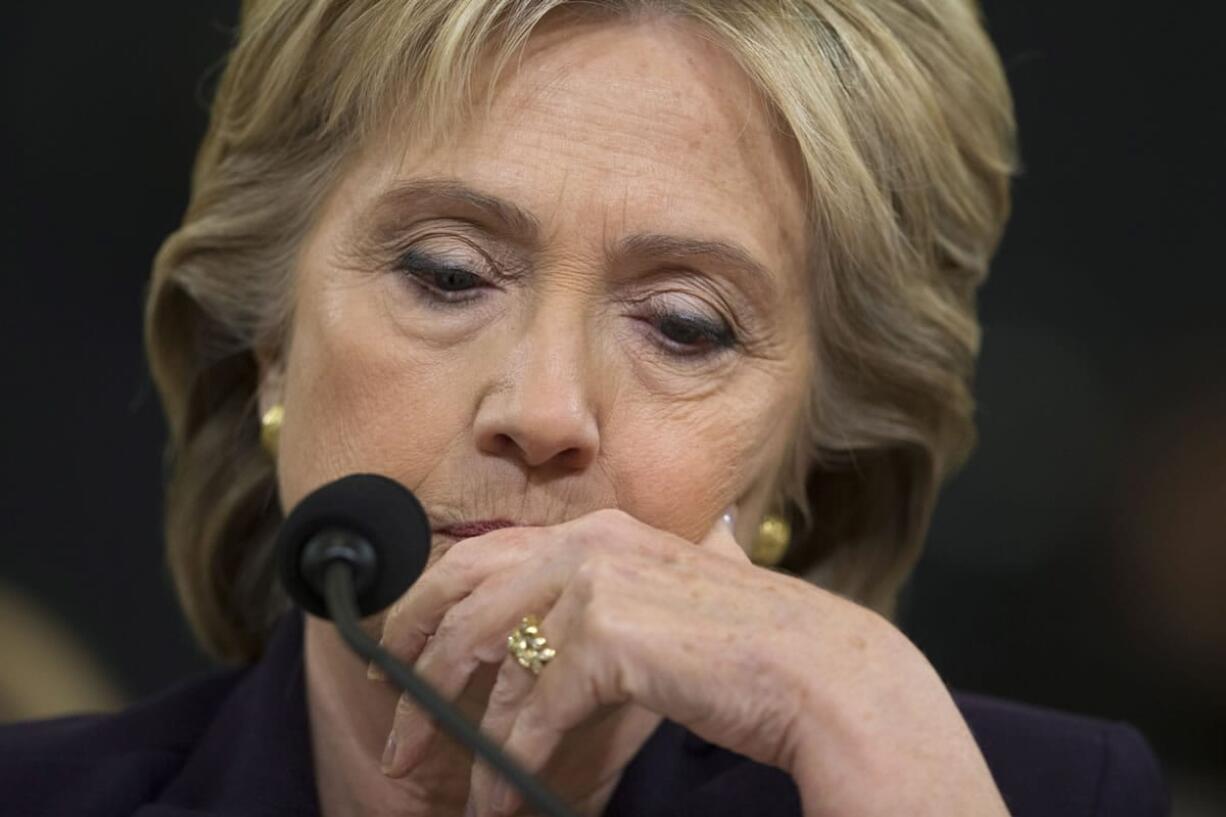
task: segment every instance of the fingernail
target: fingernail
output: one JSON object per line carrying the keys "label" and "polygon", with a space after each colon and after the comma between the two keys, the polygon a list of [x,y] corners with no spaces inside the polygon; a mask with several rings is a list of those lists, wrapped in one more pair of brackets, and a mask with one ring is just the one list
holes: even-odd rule
{"label": "fingernail", "polygon": [[375,662],[371,661],[368,665],[366,673],[367,680],[382,682],[387,681],[387,677],[383,670],[377,666]]}
{"label": "fingernail", "polygon": [[390,771],[395,758],[397,745],[395,731],[389,734],[388,740],[385,746],[381,763],[383,773],[387,775]]}

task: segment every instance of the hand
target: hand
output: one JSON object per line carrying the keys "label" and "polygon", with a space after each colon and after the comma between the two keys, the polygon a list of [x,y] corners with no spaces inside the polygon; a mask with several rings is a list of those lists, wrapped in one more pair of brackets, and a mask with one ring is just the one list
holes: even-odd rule
{"label": "hand", "polygon": [[[537,679],[507,655],[506,637],[529,611],[545,617],[542,630],[557,644],[562,642],[546,628],[554,621],[547,614],[559,599],[605,583],[600,577],[613,550],[624,557],[635,551],[645,569],[666,552],[670,559],[700,550],[748,567],[748,560],[722,520],[697,544],[642,524],[622,512],[607,510],[549,528],[512,528],[457,542],[429,568],[410,593],[393,608],[384,623],[383,646],[403,660],[416,663],[416,669],[448,698],[470,691],[483,666],[500,666],[481,728],[501,742],[519,702]],[[630,701],[597,706],[569,733],[544,776],[555,790],[585,813],[599,814],[626,766],[658,724],[661,716]],[[418,777],[411,789],[427,789],[441,770],[424,770],[426,758],[434,758],[437,730],[430,718],[403,697],[394,721],[395,756],[387,771],[392,777]],[[489,782],[484,764],[472,769],[472,791],[483,791]],[[636,569],[634,562],[621,562],[623,569]],[[593,612],[603,611],[603,601]]]}
{"label": "hand", "polygon": [[[807,814],[960,813],[981,815],[1005,812],[979,751],[935,673],[910,643],[879,616],[794,578],[752,566],[724,526],[718,523],[698,546],[615,511],[600,511],[555,527],[507,529],[456,542],[393,610],[384,626],[384,646],[411,663],[446,695],[458,696],[482,664],[501,664],[480,727],[585,814],[599,814],[628,763],[664,715],[725,748],[786,770],[797,780]],[[401,706],[392,725],[397,747],[389,774],[408,775],[423,760],[435,728],[414,706]],[[506,654],[506,637],[526,613],[535,613],[558,656],[536,678]],[[468,801],[476,814],[510,814],[519,804],[519,795],[481,765],[473,766]]]}

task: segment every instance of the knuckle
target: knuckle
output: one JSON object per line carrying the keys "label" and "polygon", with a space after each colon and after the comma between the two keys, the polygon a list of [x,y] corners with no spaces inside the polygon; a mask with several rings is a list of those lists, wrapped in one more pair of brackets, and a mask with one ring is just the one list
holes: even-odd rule
{"label": "knuckle", "polygon": [[666,542],[661,540],[661,532],[624,511],[618,508],[604,508],[576,520],[569,544],[581,546],[586,553],[614,550],[623,557],[641,556],[651,554],[658,554]]}
{"label": "knuckle", "polygon": [[436,644],[453,643],[460,639],[465,631],[465,624],[467,616],[464,603],[459,603],[448,609],[439,622],[432,637]]}
{"label": "knuckle", "polygon": [[569,725],[565,723],[562,710],[549,696],[538,693],[534,690],[525,701],[523,709],[523,716],[528,725],[533,728],[551,731],[562,731]]}
{"label": "knuckle", "polygon": [[602,508],[589,515],[588,519],[593,529],[601,534],[610,535],[626,530],[635,522],[634,518],[620,508]]}
{"label": "knuckle", "polygon": [[597,551],[590,554],[575,571],[573,581],[582,598],[589,607],[599,594],[603,594],[603,590],[607,587],[616,573],[614,557],[608,551]]}
{"label": "knuckle", "polygon": [[454,606],[443,618],[423,650],[422,655],[429,651],[432,665],[447,666],[463,663],[467,664],[472,652],[472,646],[469,642],[468,633],[464,624],[465,612]]}
{"label": "knuckle", "polygon": [[470,574],[478,564],[478,555],[470,545],[471,539],[461,539],[450,546],[439,558],[435,567],[439,572],[459,577]]}
{"label": "knuckle", "polygon": [[512,546],[518,546],[527,544],[540,536],[540,529],[533,527],[516,526],[501,529],[494,532],[500,541]]}
{"label": "knuckle", "polygon": [[599,508],[588,516],[594,522],[598,522],[608,524],[619,524],[629,517],[627,513],[619,508],[611,507]]}
{"label": "knuckle", "polygon": [[578,627],[584,641],[591,643],[607,645],[617,640],[621,631],[621,624],[618,616],[612,614],[608,605],[589,604],[584,607],[578,621]]}
{"label": "knuckle", "polygon": [[415,716],[418,710],[416,705],[406,693],[401,695],[397,700],[395,711],[395,716],[399,718]]}
{"label": "knuckle", "polygon": [[571,538],[574,542],[587,546],[606,543],[610,540],[623,537],[632,519],[626,512],[615,508],[602,508],[572,521]]}
{"label": "knuckle", "polygon": [[497,679],[491,690],[488,701],[488,709],[508,709],[521,699],[522,693],[514,673],[521,673],[526,671],[512,659],[508,659],[500,669]]}
{"label": "knuckle", "polygon": [[492,531],[479,538],[483,541],[484,551],[487,555],[492,544],[501,552],[517,552],[523,554],[530,554],[552,538],[550,528],[531,526],[513,526]]}

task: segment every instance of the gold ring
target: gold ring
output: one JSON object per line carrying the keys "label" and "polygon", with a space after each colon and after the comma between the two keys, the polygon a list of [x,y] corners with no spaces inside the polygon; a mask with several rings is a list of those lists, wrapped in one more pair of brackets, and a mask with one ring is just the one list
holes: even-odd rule
{"label": "gold ring", "polygon": [[556,651],[548,645],[547,639],[540,632],[538,618],[534,615],[527,615],[522,619],[520,624],[508,637],[508,651],[520,665],[538,675],[545,664],[555,657]]}

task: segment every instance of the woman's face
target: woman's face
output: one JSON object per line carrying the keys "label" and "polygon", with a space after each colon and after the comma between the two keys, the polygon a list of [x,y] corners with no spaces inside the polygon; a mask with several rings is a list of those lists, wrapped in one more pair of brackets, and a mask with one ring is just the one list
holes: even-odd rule
{"label": "woman's face", "polygon": [[[406,138],[382,143],[362,155],[329,198],[299,260],[291,341],[283,365],[266,373],[261,402],[285,404],[278,468],[284,507],[331,479],[357,471],[390,475],[417,492],[436,527],[483,520],[550,525],[605,507],[617,507],[649,524],[696,541],[729,504],[752,526],[794,435],[812,364],[805,260],[808,253],[800,165],[787,139],[773,128],[749,81],[727,56],[678,23],[570,23],[538,29],[520,63],[512,63],[490,110],[427,150]],[[436,534],[434,557],[455,538]]]}

